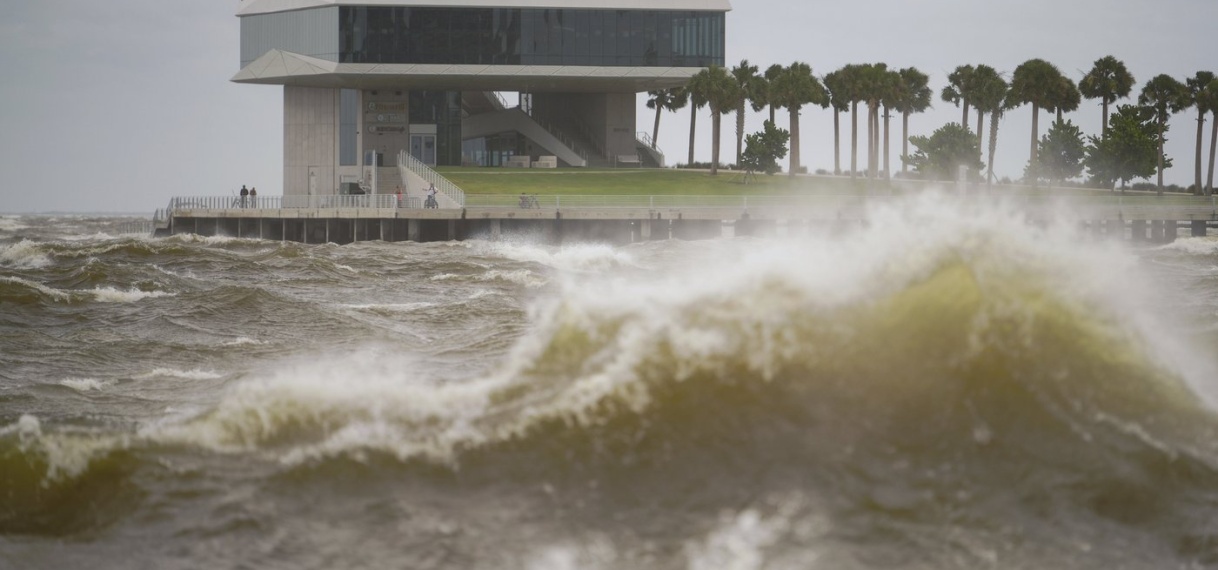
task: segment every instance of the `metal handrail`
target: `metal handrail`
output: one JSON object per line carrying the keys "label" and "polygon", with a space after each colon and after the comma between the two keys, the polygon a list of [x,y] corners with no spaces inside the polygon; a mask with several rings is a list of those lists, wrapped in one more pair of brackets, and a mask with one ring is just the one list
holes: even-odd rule
{"label": "metal handrail", "polygon": [[405,167],[429,183],[435,185],[437,189],[460,206],[465,206],[465,194],[462,189],[440,174],[404,150],[401,150],[398,156],[399,167]]}
{"label": "metal handrail", "polygon": [[[814,211],[860,212],[870,207],[899,200],[899,196],[835,194],[772,196],[718,195],[524,195],[502,194],[467,194],[460,192],[462,206],[478,208],[536,208],[554,210],[565,208],[671,210],[721,209],[743,212],[782,211],[799,212]],[[970,197],[962,198],[975,203],[1001,202],[1028,213],[1053,214],[1068,219],[1073,215],[1095,219],[1149,219],[1170,209],[1171,214],[1187,216],[1191,219],[1218,220],[1218,196],[1030,196]],[[189,196],[172,198],[167,209],[157,211],[152,220],[166,222],[179,210],[219,210],[229,212],[307,208],[324,209],[375,209],[418,208],[422,206],[420,198],[404,196],[400,203],[394,194],[370,195],[314,195],[262,196],[247,199],[243,208],[239,196]]]}

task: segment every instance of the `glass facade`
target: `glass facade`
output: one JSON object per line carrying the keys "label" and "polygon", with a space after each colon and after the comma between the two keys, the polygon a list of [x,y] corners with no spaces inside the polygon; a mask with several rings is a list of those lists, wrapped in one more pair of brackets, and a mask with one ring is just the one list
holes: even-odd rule
{"label": "glass facade", "polygon": [[315,9],[241,17],[241,68],[246,66],[273,48],[330,61],[338,61],[338,43],[339,7],[327,7]]}
{"label": "glass facade", "polygon": [[410,91],[408,107],[409,119],[412,124],[436,125],[435,141],[436,165],[461,165],[461,142],[462,138],[461,127],[461,93],[456,91]]}
{"label": "glass facade", "polygon": [[346,6],[338,8],[338,61],[344,63],[398,63],[443,64],[701,67],[724,64],[725,14],[721,12],[612,10],[366,7]]}

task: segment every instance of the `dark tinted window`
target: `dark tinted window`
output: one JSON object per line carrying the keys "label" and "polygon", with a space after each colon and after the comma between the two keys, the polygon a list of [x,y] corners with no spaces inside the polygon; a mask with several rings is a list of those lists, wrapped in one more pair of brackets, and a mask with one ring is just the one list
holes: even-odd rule
{"label": "dark tinted window", "polygon": [[348,6],[339,8],[339,61],[349,63],[491,64],[502,65],[547,65],[695,67],[723,65],[724,13],[709,12],[541,9],[421,8]]}

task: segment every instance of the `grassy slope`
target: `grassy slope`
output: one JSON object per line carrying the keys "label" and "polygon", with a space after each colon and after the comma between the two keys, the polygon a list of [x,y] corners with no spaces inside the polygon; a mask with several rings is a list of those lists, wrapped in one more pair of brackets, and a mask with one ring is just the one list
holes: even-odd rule
{"label": "grassy slope", "polygon": [[[439,167],[438,171],[469,194],[608,195],[754,195],[777,196],[795,194],[864,194],[872,183],[871,190],[879,192],[905,192],[925,189],[929,183],[915,180],[873,181],[832,176],[816,176],[756,175],[745,185],[742,172],[721,170],[715,177],[704,171],[669,169],[562,169],[549,170],[454,167]],[[1031,188],[1016,186],[994,186],[995,192],[1010,194],[1099,195],[1111,195],[1109,191],[1081,188]],[[954,188],[951,183],[934,183],[945,189]]]}

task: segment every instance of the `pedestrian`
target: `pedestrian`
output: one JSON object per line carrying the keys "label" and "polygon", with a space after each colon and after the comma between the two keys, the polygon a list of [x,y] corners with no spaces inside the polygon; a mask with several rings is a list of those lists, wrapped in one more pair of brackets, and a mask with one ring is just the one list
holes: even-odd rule
{"label": "pedestrian", "polygon": [[434,208],[438,208],[438,203],[436,199],[437,190],[434,185],[434,183],[431,183],[427,192],[427,201],[425,205],[426,207],[436,209]]}
{"label": "pedestrian", "polygon": [[240,191],[240,208],[245,208],[246,206],[247,199],[249,195],[249,191],[244,184]]}
{"label": "pedestrian", "polygon": [[396,194],[396,199],[397,207],[401,209],[402,203],[402,190],[400,184],[396,189],[395,196]]}
{"label": "pedestrian", "polygon": [[255,187],[251,187],[249,194],[252,209],[253,208],[257,208],[257,193]]}

